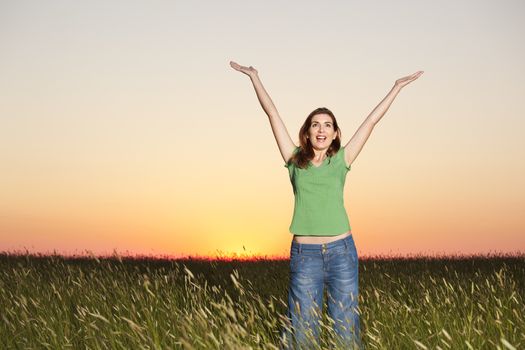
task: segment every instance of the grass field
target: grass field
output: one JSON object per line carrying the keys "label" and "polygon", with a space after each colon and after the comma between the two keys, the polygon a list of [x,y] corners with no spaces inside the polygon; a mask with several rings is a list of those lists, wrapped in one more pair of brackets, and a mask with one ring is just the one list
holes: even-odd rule
{"label": "grass field", "polygon": [[[279,336],[286,309],[289,260],[230,261],[226,260],[169,260],[114,257],[92,258],[0,253],[0,349],[278,349]],[[366,349],[525,349],[525,256],[503,256],[391,259],[359,259],[359,301],[362,337]],[[334,336],[324,314],[321,341],[323,348],[330,348]]]}

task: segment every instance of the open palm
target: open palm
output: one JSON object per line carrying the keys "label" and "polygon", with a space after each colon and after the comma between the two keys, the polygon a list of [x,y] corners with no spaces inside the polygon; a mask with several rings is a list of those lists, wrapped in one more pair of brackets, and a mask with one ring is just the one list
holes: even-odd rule
{"label": "open palm", "polygon": [[233,61],[230,61],[230,66],[236,70],[251,76],[258,73],[256,69],[251,66],[248,67],[240,65],[237,63]]}
{"label": "open palm", "polygon": [[425,71],[418,71],[412,74],[396,80],[395,85],[399,87],[403,87],[416,79]]}

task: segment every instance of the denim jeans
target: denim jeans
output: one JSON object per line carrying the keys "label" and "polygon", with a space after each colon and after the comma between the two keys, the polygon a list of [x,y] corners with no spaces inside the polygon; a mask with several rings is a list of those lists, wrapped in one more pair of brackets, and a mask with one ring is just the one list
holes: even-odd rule
{"label": "denim jeans", "polygon": [[290,256],[290,279],[288,293],[288,311],[287,316],[288,326],[283,328],[281,335],[281,346],[290,349],[308,349],[318,347],[320,334],[320,321],[322,317],[323,294],[326,286],[328,315],[335,323],[330,323],[336,336],[336,343],[342,348],[351,349],[355,346],[362,349],[358,308],[358,258],[353,236],[350,235],[339,240],[323,244],[304,244],[292,241]]}

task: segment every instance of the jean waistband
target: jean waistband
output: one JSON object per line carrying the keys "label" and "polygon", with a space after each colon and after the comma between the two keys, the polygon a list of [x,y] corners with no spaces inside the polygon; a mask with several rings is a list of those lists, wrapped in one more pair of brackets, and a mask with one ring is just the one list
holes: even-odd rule
{"label": "jean waistband", "polygon": [[332,248],[343,246],[347,247],[349,244],[353,243],[353,237],[351,233],[349,236],[342,238],[332,242],[320,244],[314,244],[300,243],[292,240],[291,249],[298,248],[300,252],[302,250],[328,250]]}

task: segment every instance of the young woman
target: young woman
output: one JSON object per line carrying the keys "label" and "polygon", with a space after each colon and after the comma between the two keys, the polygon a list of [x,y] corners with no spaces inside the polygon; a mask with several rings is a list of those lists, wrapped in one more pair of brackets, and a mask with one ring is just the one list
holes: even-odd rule
{"label": "young woman", "polygon": [[346,145],[341,147],[341,133],[334,115],[329,109],[323,107],[313,110],[306,119],[299,132],[299,147],[294,144],[276,108],[261,82],[256,68],[243,66],[231,61],[231,67],[249,76],[261,105],[268,117],[279,149],[288,169],[295,197],[294,211],[290,231],[293,235],[290,254],[290,280],[288,292],[288,319],[292,326],[283,328],[282,341],[288,347],[318,345],[324,292],[326,285],[328,314],[333,322],[338,344],[348,347],[356,345],[361,349],[360,328],[358,306],[358,256],[344,204],[343,193],[346,175],[375,126],[385,113],[402,88],[419,77],[423,71],[398,79],[388,94],[369,115]]}

